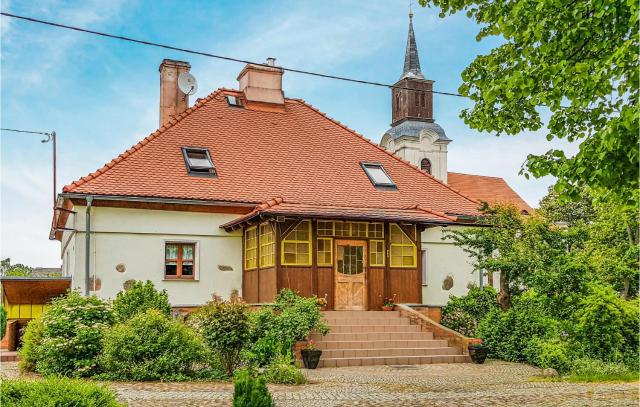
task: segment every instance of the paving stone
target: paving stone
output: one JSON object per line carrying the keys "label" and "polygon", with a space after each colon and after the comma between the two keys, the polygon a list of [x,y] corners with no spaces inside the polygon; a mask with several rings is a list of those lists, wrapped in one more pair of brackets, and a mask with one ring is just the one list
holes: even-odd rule
{"label": "paving stone", "polygon": [[[300,386],[268,385],[277,406],[288,407],[338,407],[355,406],[359,407],[398,406],[406,407],[429,406],[441,407],[450,406],[516,406],[520,407],[541,406],[566,406],[570,407],[587,406],[639,406],[638,383],[572,383],[531,380],[541,374],[541,370],[527,365],[495,361],[489,361],[483,365],[463,363],[398,366],[377,366],[330,368],[303,371],[310,384]],[[173,406],[230,406],[233,390],[232,384],[215,382],[162,383],[155,382],[109,383],[110,387],[117,391],[120,400],[131,406],[150,407]],[[2,363],[2,374],[7,377],[18,376],[17,363]]]}

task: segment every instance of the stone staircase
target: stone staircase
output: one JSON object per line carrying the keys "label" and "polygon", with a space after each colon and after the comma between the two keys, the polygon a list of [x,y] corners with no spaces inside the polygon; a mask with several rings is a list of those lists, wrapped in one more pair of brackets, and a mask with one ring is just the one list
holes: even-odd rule
{"label": "stone staircase", "polygon": [[324,317],[330,328],[330,334],[312,336],[319,349],[324,350],[318,367],[336,367],[378,365],[404,365],[465,362],[469,361],[469,357],[461,353],[460,349],[449,346],[446,339],[435,339],[432,332],[424,332],[419,325],[411,325],[409,318],[401,317],[399,311],[324,311]]}

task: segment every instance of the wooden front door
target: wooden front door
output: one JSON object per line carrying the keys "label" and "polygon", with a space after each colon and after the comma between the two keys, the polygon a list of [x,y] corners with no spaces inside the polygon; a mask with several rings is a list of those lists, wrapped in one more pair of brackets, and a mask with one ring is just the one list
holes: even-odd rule
{"label": "wooden front door", "polygon": [[367,302],[366,294],[367,290],[366,283],[366,242],[362,241],[346,240],[336,240],[335,282],[335,310],[366,310]]}

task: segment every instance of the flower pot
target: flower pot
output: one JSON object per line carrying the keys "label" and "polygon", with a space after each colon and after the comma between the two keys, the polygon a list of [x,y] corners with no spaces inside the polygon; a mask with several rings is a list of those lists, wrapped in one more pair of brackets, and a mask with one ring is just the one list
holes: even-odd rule
{"label": "flower pot", "polygon": [[380,308],[384,311],[392,311],[394,310],[394,306],[383,306]]}
{"label": "flower pot", "polygon": [[323,350],[317,349],[302,349],[301,352],[302,357],[305,368],[310,369],[316,369],[320,359]]}
{"label": "flower pot", "polygon": [[472,362],[479,364],[483,364],[485,362],[487,355],[488,351],[488,347],[484,346],[480,347],[475,347],[469,346],[468,348],[470,357],[471,357]]}

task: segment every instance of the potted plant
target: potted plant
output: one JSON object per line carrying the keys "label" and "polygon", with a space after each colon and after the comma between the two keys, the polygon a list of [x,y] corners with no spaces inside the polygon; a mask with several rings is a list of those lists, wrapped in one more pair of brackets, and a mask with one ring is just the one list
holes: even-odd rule
{"label": "potted plant", "polygon": [[483,343],[482,339],[473,339],[468,345],[469,354],[473,362],[479,364],[483,364],[487,356],[488,351],[488,347]]}
{"label": "potted plant", "polygon": [[389,298],[385,298],[383,302],[383,306],[381,307],[383,311],[393,311],[395,306],[395,302],[396,294],[394,294],[393,297]]}
{"label": "potted plant", "polygon": [[301,350],[302,357],[305,368],[310,369],[316,369],[320,359],[323,350],[318,349],[314,340],[310,339],[307,343],[306,347]]}
{"label": "potted plant", "polygon": [[327,294],[324,295],[326,296],[316,298],[316,305],[321,309],[319,310],[325,311],[327,306]]}

